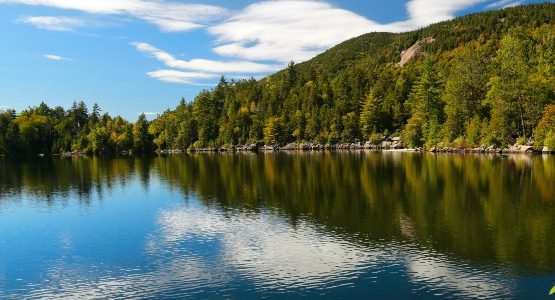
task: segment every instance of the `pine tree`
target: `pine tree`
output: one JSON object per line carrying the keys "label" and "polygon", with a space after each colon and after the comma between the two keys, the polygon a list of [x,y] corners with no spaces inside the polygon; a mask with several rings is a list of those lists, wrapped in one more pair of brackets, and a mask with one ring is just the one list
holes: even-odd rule
{"label": "pine tree", "polygon": [[382,121],[380,102],[371,92],[367,98],[363,105],[360,115],[360,123],[362,135],[364,140],[369,139],[372,134],[380,132],[383,119]]}
{"label": "pine tree", "polygon": [[423,64],[419,80],[413,88],[409,97],[409,103],[412,115],[405,127],[405,141],[409,146],[419,147],[425,144],[434,145],[438,143],[438,128],[443,118],[443,106],[440,100],[441,84],[433,68],[433,61],[428,57]]}
{"label": "pine tree", "polygon": [[146,118],[145,114],[141,114],[138,119],[133,129],[133,149],[134,153],[139,154],[150,154],[154,151],[154,147],[153,138],[148,131],[149,127],[149,123]]}

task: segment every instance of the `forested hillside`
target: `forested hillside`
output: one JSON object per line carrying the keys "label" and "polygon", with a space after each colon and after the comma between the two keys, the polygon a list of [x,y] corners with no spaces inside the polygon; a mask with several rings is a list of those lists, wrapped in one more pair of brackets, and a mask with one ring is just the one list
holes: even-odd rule
{"label": "forested hillside", "polygon": [[[159,149],[245,144],[263,139],[267,144],[307,141],[322,144],[361,141],[377,141],[384,136],[400,134],[408,147],[437,147],[439,143],[445,146],[472,147],[483,145],[499,147],[535,138],[537,148],[555,140],[555,110],[555,72],[555,4],[539,4],[476,14],[433,25],[418,31],[400,34],[370,33],[345,42],[305,63],[291,65],[286,69],[258,82],[254,80],[228,82],[224,78],[214,90],[201,92],[191,104],[181,103],[175,111],[167,111],[149,127]],[[398,66],[401,53],[417,42],[430,37],[433,42],[423,43],[420,55],[402,67]]]}
{"label": "forested hillside", "polygon": [[[19,153],[43,153],[81,150],[93,153],[111,153],[127,150],[144,153],[154,150],[200,148],[253,143],[262,140],[267,144],[285,144],[291,142],[309,142],[321,144],[333,144],[345,142],[379,142],[382,138],[394,135],[401,136],[407,147],[469,147],[486,146],[502,147],[516,143],[534,143],[534,147],[555,149],[555,4],[545,3],[474,14],[432,25],[417,31],[399,34],[385,33],[370,33],[347,41],[306,62],[299,64],[291,63],[287,69],[259,81],[253,80],[227,81],[223,77],[215,88],[203,91],[191,102],[182,101],[174,110],[168,110],[152,122],[147,122],[143,115],[135,126],[122,119],[100,114],[98,106],[90,114],[83,104],[76,104],[69,110],[48,107],[44,104],[21,112],[5,111],[0,116],[0,154]],[[420,40],[422,45],[414,58],[401,66],[401,54]]]}

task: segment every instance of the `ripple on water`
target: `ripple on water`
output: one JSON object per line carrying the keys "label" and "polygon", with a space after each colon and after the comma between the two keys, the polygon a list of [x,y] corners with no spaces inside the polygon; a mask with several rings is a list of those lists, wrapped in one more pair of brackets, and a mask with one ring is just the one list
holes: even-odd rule
{"label": "ripple on water", "polygon": [[[333,234],[305,219],[297,220],[294,227],[281,216],[263,211],[257,214],[236,211],[224,213],[216,209],[181,206],[162,210],[157,219],[157,229],[145,238],[145,265],[123,268],[107,264],[90,266],[81,261],[58,261],[41,282],[26,285],[3,298],[20,298],[53,299],[67,298],[90,299],[110,297],[114,299],[203,297],[233,298],[239,295],[257,295],[264,297],[294,295],[326,295],[333,297],[337,292],[357,288],[358,296],[363,291],[371,291],[377,295],[398,294],[426,295],[447,298],[502,298],[511,297],[513,282],[494,270],[472,268],[470,264],[457,260],[424,247],[384,240],[377,243],[359,242],[345,239],[339,234]],[[67,236],[62,235],[61,242],[71,246]]]}

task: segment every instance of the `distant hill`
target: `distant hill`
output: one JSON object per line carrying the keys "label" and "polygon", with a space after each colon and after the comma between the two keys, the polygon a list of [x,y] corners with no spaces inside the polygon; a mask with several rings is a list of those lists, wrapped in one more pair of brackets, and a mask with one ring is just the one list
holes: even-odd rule
{"label": "distant hill", "polygon": [[542,147],[550,128],[537,128],[545,113],[544,124],[550,124],[549,105],[555,103],[555,55],[555,4],[543,3],[472,14],[407,33],[369,33],[342,43],[306,62],[291,65],[286,69],[259,81],[250,80],[229,82],[222,80],[214,90],[201,92],[192,104],[181,103],[180,111],[188,111],[187,120],[192,119],[196,130],[189,131],[192,135],[183,140],[173,138],[183,127],[173,128],[167,120],[176,115],[171,111],[160,117],[151,128],[159,148],[203,147],[230,144],[244,144],[264,139],[267,144],[308,141],[320,144],[361,141],[378,142],[386,136],[395,135],[402,136],[406,146],[415,147],[423,146],[434,147],[442,146],[475,147],[480,145],[500,147],[517,142],[528,143],[535,137],[536,147]]}

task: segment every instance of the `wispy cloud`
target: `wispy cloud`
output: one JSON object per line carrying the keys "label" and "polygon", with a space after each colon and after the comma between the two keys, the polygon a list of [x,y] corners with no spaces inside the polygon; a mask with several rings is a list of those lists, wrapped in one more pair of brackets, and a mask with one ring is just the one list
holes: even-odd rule
{"label": "wispy cloud", "polygon": [[64,57],[58,55],[48,54],[44,54],[43,57],[50,60],[61,61],[72,61],[72,59]]}
{"label": "wispy cloud", "polygon": [[139,51],[155,58],[169,67],[180,69],[215,73],[219,74],[228,73],[261,73],[275,71],[280,69],[281,65],[270,65],[257,63],[246,61],[220,61],[201,59],[195,59],[187,61],[177,59],[172,55],[147,43],[141,42],[135,42],[131,44]]}
{"label": "wispy cloud", "polygon": [[34,26],[41,29],[51,30],[58,31],[71,31],[78,27],[81,27],[85,25],[85,22],[80,19],[71,17],[49,16],[29,16],[18,19],[18,22],[23,23]]}
{"label": "wispy cloud", "polygon": [[138,51],[153,57],[168,67],[181,70],[159,70],[146,73],[148,76],[165,82],[199,85],[198,80],[216,78],[224,74],[258,74],[272,72],[280,69],[282,65],[269,65],[246,61],[220,61],[201,59],[195,59],[187,61],[177,59],[172,55],[147,43],[141,42],[134,42],[133,44]]}
{"label": "wispy cloud", "polygon": [[517,2],[510,3],[506,5],[505,5],[502,7],[503,9],[511,7],[513,7],[524,4],[524,1],[515,1]]}
{"label": "wispy cloud", "polygon": [[171,2],[160,0],[121,0],[117,1],[111,0],[77,1],[69,0],[0,0],[0,4],[15,4],[52,7],[62,9],[75,10],[93,14],[128,15],[145,21],[157,26],[162,30],[168,32],[176,32],[189,30],[203,26],[205,22],[209,22],[215,19],[220,18],[226,15],[227,11],[223,8],[216,6],[200,4],[187,4],[176,2]]}
{"label": "wispy cloud", "polygon": [[159,112],[141,112],[137,114],[140,115],[144,114],[146,116],[156,116],[160,114]]}
{"label": "wispy cloud", "polygon": [[523,3],[523,1],[507,0],[500,0],[487,5],[486,8],[490,9],[505,8],[514,6],[519,5]]}
{"label": "wispy cloud", "polygon": [[219,76],[215,74],[197,72],[185,72],[173,70],[159,70],[146,73],[148,76],[162,81],[173,83],[194,84],[196,80],[203,79],[209,79],[214,78]]}
{"label": "wispy cloud", "polygon": [[409,16],[409,20],[406,21],[412,24],[413,29],[416,28],[426,26],[430,24],[451,19],[455,17],[455,12],[466,9],[478,4],[487,2],[489,0],[410,0],[406,6]]}

